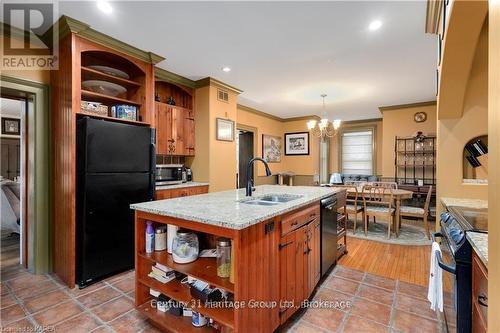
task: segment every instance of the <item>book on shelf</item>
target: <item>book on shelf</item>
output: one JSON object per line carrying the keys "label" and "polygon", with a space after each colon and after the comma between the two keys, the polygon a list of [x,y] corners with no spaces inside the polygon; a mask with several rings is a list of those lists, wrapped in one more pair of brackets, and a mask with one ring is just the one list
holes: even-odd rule
{"label": "book on shelf", "polygon": [[166,275],[160,275],[152,271],[147,275],[151,278],[153,278],[160,282],[164,284],[169,282],[175,279],[175,272],[169,273],[165,276]]}

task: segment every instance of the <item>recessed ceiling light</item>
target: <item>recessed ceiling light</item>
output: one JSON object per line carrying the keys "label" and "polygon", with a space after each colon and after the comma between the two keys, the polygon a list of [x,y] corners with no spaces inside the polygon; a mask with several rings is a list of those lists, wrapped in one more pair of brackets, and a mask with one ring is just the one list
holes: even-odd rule
{"label": "recessed ceiling light", "polygon": [[110,14],[111,13],[113,9],[109,2],[105,1],[97,1],[97,6],[100,10],[106,14]]}
{"label": "recessed ceiling light", "polygon": [[368,29],[369,27],[369,30],[373,31],[377,30],[382,26],[382,22],[379,20],[375,20],[370,23]]}
{"label": "recessed ceiling light", "polygon": [[226,72],[230,72],[231,70],[231,68],[229,67],[222,67],[222,71]]}

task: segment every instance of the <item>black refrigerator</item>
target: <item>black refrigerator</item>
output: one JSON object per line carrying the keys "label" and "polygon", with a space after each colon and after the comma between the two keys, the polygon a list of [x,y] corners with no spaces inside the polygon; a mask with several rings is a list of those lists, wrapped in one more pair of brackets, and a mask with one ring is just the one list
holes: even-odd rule
{"label": "black refrigerator", "polygon": [[77,161],[76,198],[76,283],[81,288],[106,277],[134,267],[134,213],[129,206],[133,203],[149,201],[154,199],[155,169],[155,157],[154,130],[148,127],[124,124],[85,117],[77,121],[76,155]]}

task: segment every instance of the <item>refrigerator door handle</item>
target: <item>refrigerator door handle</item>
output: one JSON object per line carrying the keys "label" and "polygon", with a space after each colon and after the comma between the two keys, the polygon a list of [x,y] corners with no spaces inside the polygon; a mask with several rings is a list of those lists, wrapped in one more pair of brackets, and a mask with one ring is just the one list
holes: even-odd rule
{"label": "refrigerator door handle", "polygon": [[153,201],[155,198],[155,193],[156,173],[156,150],[154,140],[153,138],[151,145],[150,146],[150,201]]}

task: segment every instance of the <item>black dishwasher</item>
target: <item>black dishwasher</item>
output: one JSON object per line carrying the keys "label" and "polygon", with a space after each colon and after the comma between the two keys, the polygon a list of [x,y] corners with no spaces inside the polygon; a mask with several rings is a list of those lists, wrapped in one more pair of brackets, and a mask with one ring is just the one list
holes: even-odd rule
{"label": "black dishwasher", "polygon": [[321,200],[321,275],[322,277],[328,272],[331,267],[335,266],[337,259],[337,203],[336,196],[333,195]]}

